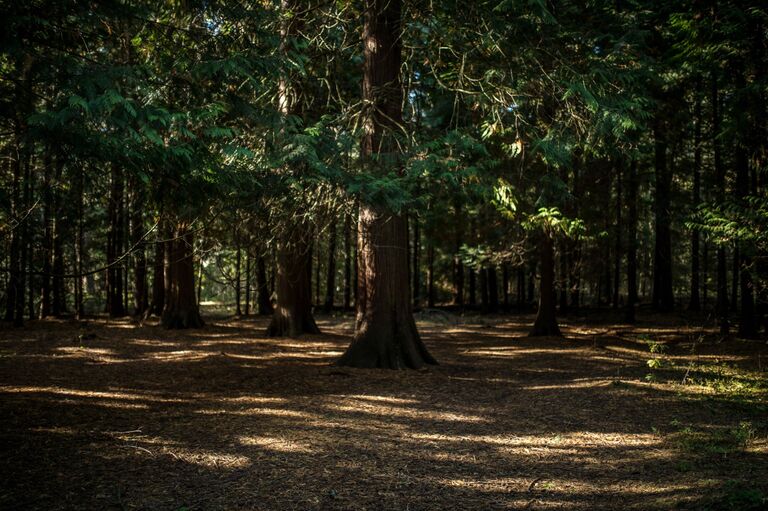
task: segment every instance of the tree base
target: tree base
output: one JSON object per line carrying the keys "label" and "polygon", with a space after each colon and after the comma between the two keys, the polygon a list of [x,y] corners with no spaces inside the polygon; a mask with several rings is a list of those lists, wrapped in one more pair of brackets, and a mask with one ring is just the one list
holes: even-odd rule
{"label": "tree base", "polygon": [[357,368],[402,369],[420,369],[426,365],[437,365],[438,363],[425,347],[415,327],[415,323],[411,320],[409,325],[404,328],[376,328],[364,326],[359,328],[349,348],[338,361],[336,365]]}
{"label": "tree base", "polygon": [[543,318],[538,316],[528,337],[563,337],[555,318]]}
{"label": "tree base", "polygon": [[267,337],[298,337],[303,334],[320,334],[321,332],[312,315],[304,316],[302,318],[290,317],[284,314],[274,313],[266,332]]}
{"label": "tree base", "polygon": [[168,311],[163,313],[161,320],[161,325],[167,329],[191,329],[202,328],[205,324],[198,310],[191,310],[187,311]]}

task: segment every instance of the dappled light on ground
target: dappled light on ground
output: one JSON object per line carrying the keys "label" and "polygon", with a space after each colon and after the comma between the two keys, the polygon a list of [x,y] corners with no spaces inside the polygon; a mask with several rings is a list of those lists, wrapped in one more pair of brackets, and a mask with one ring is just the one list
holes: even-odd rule
{"label": "dappled light on ground", "polygon": [[[659,329],[608,323],[592,325],[571,317],[563,329],[566,339],[527,339],[531,316],[456,319],[449,324],[420,322],[420,331],[441,365],[422,371],[388,371],[341,368],[331,365],[348,344],[352,318],[318,318],[324,333],[296,339],[264,338],[266,319],[210,321],[203,331],[168,332],[152,324],[92,321],[83,325],[55,321],[39,322],[26,331],[4,331],[0,336],[0,410],[5,420],[1,431],[4,455],[1,509],[251,509],[424,510],[463,509],[699,509],[733,483],[766,484],[768,468],[765,415],[765,344],[733,342],[710,343],[697,340],[711,333],[666,323]],[[660,356],[649,353],[649,341],[669,344]]]}

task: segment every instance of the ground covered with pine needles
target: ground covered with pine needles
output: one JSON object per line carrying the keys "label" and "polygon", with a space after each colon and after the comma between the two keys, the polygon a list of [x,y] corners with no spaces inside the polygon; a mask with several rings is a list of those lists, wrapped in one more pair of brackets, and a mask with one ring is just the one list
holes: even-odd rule
{"label": "ground covered with pine needles", "polygon": [[92,320],[84,324],[55,320],[32,322],[26,330],[0,330],[0,442],[2,446],[1,509],[225,510],[708,509],[763,509],[768,488],[768,347],[765,343],[718,339],[713,332],[690,326],[684,317],[642,316],[634,326],[615,323],[603,313],[569,317],[562,322],[565,339],[526,338],[530,315],[482,317],[436,312],[419,314],[419,326],[429,349],[442,364],[422,371],[358,370],[331,366],[350,341],[352,317],[319,317],[324,334],[295,339],[265,339],[266,319],[220,319],[197,331],[167,331],[150,322]]}

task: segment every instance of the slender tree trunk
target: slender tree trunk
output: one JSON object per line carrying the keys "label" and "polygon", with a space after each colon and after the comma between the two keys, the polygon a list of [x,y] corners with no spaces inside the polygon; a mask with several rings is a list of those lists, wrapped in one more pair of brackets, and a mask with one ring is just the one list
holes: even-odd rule
{"label": "slender tree trunk", "polygon": [[32,214],[34,190],[34,179],[33,164],[30,156],[27,162],[25,177],[25,186],[24,190],[26,207],[30,210],[25,222],[26,255],[22,259],[22,264],[26,264],[27,283],[24,283],[28,286],[27,299],[27,315],[30,320],[36,319],[36,314],[34,308],[34,302],[36,294],[35,285],[35,269],[34,265],[35,257],[34,243],[35,223],[36,215]]}
{"label": "slender tree trunk", "polygon": [[480,295],[481,310],[484,314],[488,313],[490,309],[489,304],[488,274],[487,268],[483,267],[478,272],[479,279]]}
{"label": "slender tree trunk", "polygon": [[337,226],[335,218],[330,227],[328,250],[328,261],[326,271],[326,293],[324,307],[325,312],[328,313],[332,312],[334,304],[336,281],[336,255],[337,233]]}
{"label": "slender tree trunk", "polygon": [[430,240],[427,251],[427,295],[428,307],[434,308],[436,300],[435,293],[435,284],[434,280],[435,264],[435,250],[432,241]]}
{"label": "slender tree trunk", "polygon": [[270,295],[269,284],[267,277],[265,258],[260,254],[257,259],[257,311],[259,315],[271,315],[273,311]]}
{"label": "slender tree trunk", "polygon": [[351,303],[352,284],[351,279],[352,257],[350,214],[344,214],[344,225],[343,229],[344,235],[344,282],[343,305],[343,309],[346,311],[350,309]]}
{"label": "slender tree trunk", "polygon": [[464,303],[464,266],[462,261],[460,252],[463,241],[463,231],[464,219],[462,213],[462,202],[457,198],[454,202],[454,210],[456,222],[455,225],[455,237],[453,264],[453,304],[458,306],[463,307]]}
{"label": "slender tree trunk", "polygon": [[731,285],[730,301],[729,302],[731,312],[738,312],[738,305],[739,277],[741,262],[740,245],[738,241],[735,241],[733,245],[732,258]]}
{"label": "slender tree trunk", "polygon": [[627,191],[628,218],[627,221],[627,300],[625,312],[625,321],[629,323],[635,323],[635,307],[638,299],[637,284],[637,235],[638,223],[637,200],[638,190],[637,161],[634,159],[630,162]]}
{"label": "slender tree trunk", "polygon": [[412,266],[411,264],[412,278],[413,304],[414,308],[418,309],[420,307],[421,289],[420,275],[421,277],[420,258],[421,244],[419,218],[415,215],[412,216],[413,235]]}
{"label": "slender tree trunk", "polygon": [[556,305],[554,283],[555,264],[554,257],[554,242],[550,234],[546,232],[542,232],[540,242],[540,254],[541,274],[539,300],[539,304],[536,319],[532,330],[529,336],[533,337],[542,336],[562,336],[556,318],[556,313],[555,309]]}
{"label": "slender tree trunk", "polygon": [[616,213],[614,257],[614,271],[613,308],[618,310],[620,299],[621,268],[622,252],[622,230],[624,227],[622,224],[622,196],[623,192],[622,188],[623,178],[623,162],[619,161],[616,165],[616,173],[617,177],[616,184]]}
{"label": "slender tree trunk", "polygon": [[131,243],[134,259],[133,316],[143,316],[149,307],[147,275],[146,244],[144,240],[145,231],[144,218],[145,199],[144,192],[141,182],[135,177],[131,179],[132,191],[131,221],[130,223]]}
{"label": "slender tree trunk", "polygon": [[236,316],[238,317],[242,316],[241,301],[241,270],[242,250],[241,250],[239,233],[235,231],[236,246],[235,282],[234,282],[236,307]]}
{"label": "slender tree trunk", "polygon": [[154,247],[153,272],[152,302],[151,307],[151,312],[156,315],[160,316],[163,311],[165,303],[165,266],[167,237],[169,238],[166,227],[166,221],[161,214],[156,233]]}
{"label": "slender tree trunk", "polygon": [[[53,213],[54,215],[52,227],[52,269],[53,273],[52,282],[52,314],[57,317],[66,312],[66,295],[63,275],[65,274],[64,253],[64,222],[62,219],[62,196],[59,186],[53,190]],[[62,155],[57,155],[54,179],[55,183],[61,183],[65,159]]]}
{"label": "slender tree trunk", "polygon": [[84,249],[84,169],[80,167],[77,171],[75,196],[76,204],[76,237],[74,246],[75,282],[75,301],[74,306],[75,316],[77,320],[81,320],[84,315],[83,265]]}
{"label": "slender tree trunk", "polygon": [[195,278],[193,253],[194,239],[191,226],[181,221],[176,226],[172,240],[168,244],[168,286],[166,290],[166,302],[162,317],[162,323],[165,328],[173,329],[200,328],[205,324],[200,314],[195,289]]}
{"label": "slender tree trunk", "polygon": [[[693,208],[698,208],[701,202],[701,178],[702,156],[702,103],[701,99],[702,85],[702,81],[701,76],[697,76],[695,91],[694,122],[694,151],[693,174],[693,193],[692,200]],[[701,310],[700,292],[700,231],[694,227],[691,231],[691,282],[689,310],[693,311],[697,311]]]}
{"label": "slender tree trunk", "polygon": [[671,186],[671,174],[667,161],[667,131],[666,122],[661,118],[661,114],[657,113],[654,127],[655,149],[655,192],[654,199],[655,221],[655,236],[653,270],[654,281],[653,292],[653,304],[656,309],[663,312],[670,312],[674,307],[672,268],[672,255],[670,217],[671,200],[670,196]]}
{"label": "slender tree trunk", "polygon": [[488,306],[489,312],[494,313],[498,311],[499,304],[498,293],[498,283],[497,272],[496,267],[492,266],[487,269],[488,291]]}
{"label": "slender tree trunk", "polygon": [[249,245],[246,249],[245,280],[245,316],[250,316],[251,289],[251,278],[252,260],[250,246]]}
{"label": "slender tree trunk", "polygon": [[123,182],[123,174],[118,164],[112,164],[111,179],[111,185],[108,210],[109,227],[107,245],[107,311],[111,317],[120,317],[126,315],[123,306],[123,287],[122,262],[117,259],[123,255],[123,220],[122,216],[124,187]]}
{"label": "slender tree trunk", "polygon": [[558,277],[559,297],[559,305],[561,314],[566,314],[568,307],[568,268],[567,259],[566,240],[560,240],[559,261],[559,273]]}
{"label": "slender tree trunk", "polygon": [[[408,295],[408,262],[407,257],[408,233],[406,217],[401,213],[385,210],[378,206],[363,203],[360,207],[358,243],[358,293],[356,331],[352,343],[339,361],[340,365],[387,368],[419,368],[426,364],[436,363],[420,339],[412,313],[411,301]],[[399,150],[396,141],[391,138],[395,129],[401,123],[402,93],[400,78],[401,56],[401,16],[402,0],[366,0],[363,36],[364,44],[363,99],[365,104],[372,105],[364,122],[366,128],[361,147],[362,160],[373,170],[381,164],[383,173],[399,168]]]}
{"label": "slender tree trunk", "polygon": [[[720,142],[720,97],[717,77],[713,75],[712,88],[712,135],[714,158],[716,194],[716,199],[719,204],[723,203],[725,196],[725,170],[721,159]],[[721,335],[728,335],[730,328],[728,313],[728,290],[726,270],[726,257],[725,248],[721,243],[717,248],[717,288],[716,311],[719,321]]]}
{"label": "slender tree trunk", "polygon": [[502,281],[503,303],[503,309],[504,313],[509,312],[510,307],[509,292],[509,266],[507,262],[502,263]]}
{"label": "slender tree trunk", "polygon": [[53,160],[50,147],[48,147],[44,158],[43,173],[43,180],[41,193],[43,201],[43,225],[44,229],[42,250],[43,254],[43,263],[41,279],[41,319],[51,315],[51,280],[53,248],[53,186],[59,185],[53,182],[52,175],[54,171],[53,166]]}

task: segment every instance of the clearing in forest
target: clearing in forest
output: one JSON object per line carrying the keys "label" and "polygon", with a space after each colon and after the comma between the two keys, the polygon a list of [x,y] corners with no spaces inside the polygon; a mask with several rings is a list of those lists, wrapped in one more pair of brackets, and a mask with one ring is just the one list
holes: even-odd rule
{"label": "clearing in forest", "polygon": [[665,509],[761,509],[768,489],[768,448],[766,418],[768,348],[763,342],[716,341],[715,335],[685,326],[681,318],[644,318],[635,326],[571,317],[561,323],[565,339],[526,337],[532,316],[456,317],[441,315],[419,321],[420,332],[441,365],[421,371],[365,370],[333,367],[332,363],[347,347],[352,329],[351,317],[318,317],[323,334],[293,339],[264,337],[268,319],[212,320],[203,330],[170,332],[152,324],[95,320],[83,325],[60,321],[41,321],[0,333],[0,406],[3,463],[1,509],[228,510]]}

